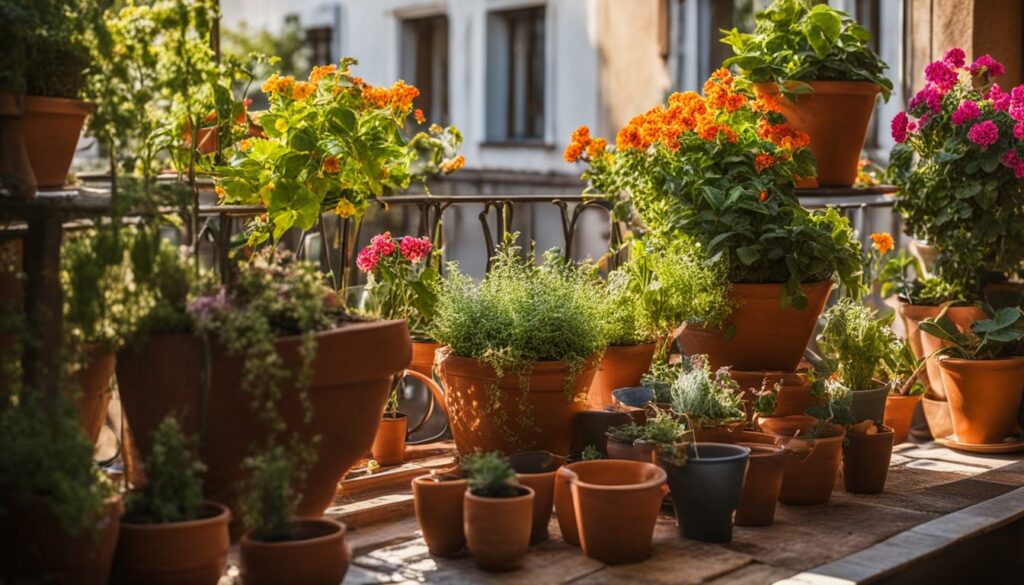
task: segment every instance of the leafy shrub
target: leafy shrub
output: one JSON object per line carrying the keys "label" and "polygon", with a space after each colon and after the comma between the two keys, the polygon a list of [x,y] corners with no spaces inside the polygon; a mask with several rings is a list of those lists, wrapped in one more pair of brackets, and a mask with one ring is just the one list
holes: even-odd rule
{"label": "leafy shrub", "polygon": [[972,323],[970,333],[962,333],[948,316],[945,308],[937,317],[921,321],[921,330],[949,343],[936,353],[963,359],[997,359],[1022,355],[1024,339],[1024,313],[1019,307],[1006,307],[992,313],[990,308],[986,308],[990,318]]}
{"label": "leafy shrub", "polygon": [[899,350],[898,340],[891,328],[894,313],[878,319],[875,311],[850,298],[844,298],[825,312],[823,328],[817,339],[823,357],[830,362],[842,382],[852,390],[865,390],[872,387],[875,375],[893,353]]}
{"label": "leafy shrub", "polygon": [[705,356],[695,356],[690,359],[689,367],[684,367],[670,387],[671,403],[674,411],[687,417],[695,427],[713,426],[732,421],[741,420],[745,417],[739,385],[729,376],[728,368],[721,368],[713,373]]}
{"label": "leafy shrub", "polygon": [[159,523],[178,522],[196,519],[201,514],[203,499],[201,474],[205,472],[205,466],[194,458],[176,417],[168,415],[154,431],[152,452],[146,461],[146,485],[139,490],[129,493],[126,499],[126,517],[133,522]]}
{"label": "leafy shrub", "polygon": [[509,464],[506,458],[499,452],[470,454],[462,458],[461,465],[466,475],[470,491],[475,495],[486,497],[502,498],[522,495],[522,489],[518,483],[515,472]]}
{"label": "leafy shrub", "polygon": [[242,493],[241,510],[243,524],[255,539],[270,542],[288,540],[291,533],[291,523],[302,494],[295,489],[296,477],[300,471],[296,461],[283,446],[274,446],[246,459],[243,466],[249,473],[248,481]]}

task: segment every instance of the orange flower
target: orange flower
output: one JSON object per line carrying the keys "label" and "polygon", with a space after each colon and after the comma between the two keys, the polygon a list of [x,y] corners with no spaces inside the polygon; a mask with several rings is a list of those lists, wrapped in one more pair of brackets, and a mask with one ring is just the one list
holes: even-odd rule
{"label": "orange flower", "polygon": [[335,73],[337,69],[335,65],[331,64],[332,65],[320,66],[314,66],[308,78],[309,84],[318,85],[321,80],[327,75]]}
{"label": "orange flower", "polygon": [[242,152],[247,151],[251,148],[252,144],[250,140],[248,139],[243,139],[239,144],[239,150],[244,151]]}
{"label": "orange flower", "polygon": [[569,144],[564,151],[563,156],[564,160],[568,163],[574,163],[579,160],[583,152],[583,148],[579,143],[574,141]]}
{"label": "orange flower", "polygon": [[422,109],[417,108],[414,112],[414,117],[417,123],[421,124],[425,123],[425,117]]}
{"label": "orange flower", "polygon": [[889,233],[874,233],[869,236],[872,239],[874,248],[883,256],[894,248],[894,241],[892,237]]}
{"label": "orange flower", "polygon": [[792,150],[798,150],[807,146],[810,144],[810,138],[806,133],[794,129],[786,124],[777,124],[773,125],[763,119],[758,123],[757,133],[763,139],[769,141],[783,149]]}
{"label": "orange flower", "polygon": [[754,164],[756,171],[760,174],[764,170],[772,166],[776,161],[775,157],[767,153],[757,154],[755,158]]}
{"label": "orange flower", "polygon": [[587,154],[589,158],[594,159],[602,157],[606,154],[607,140],[603,138],[599,137],[592,140],[592,141],[587,148]]}
{"label": "orange flower", "polygon": [[217,114],[215,111],[211,110],[212,111],[208,112],[204,118],[204,122],[210,123],[212,122],[216,122],[218,118]]}
{"label": "orange flower", "polygon": [[573,132],[571,137],[571,141],[580,144],[581,147],[585,148],[590,144],[591,140],[590,132],[588,126],[582,125]]}
{"label": "orange flower", "polygon": [[329,155],[324,157],[322,165],[323,172],[329,174],[335,174],[340,172],[340,166],[339,161],[336,157]]}
{"label": "orange flower", "polygon": [[781,107],[778,102],[779,99],[777,95],[761,94],[756,99],[751,108],[756,112],[763,113],[781,113]]}
{"label": "orange flower", "polygon": [[292,90],[292,98],[298,101],[304,100],[312,94],[315,90],[315,85],[305,82],[296,82]]}
{"label": "orange flower", "polygon": [[215,188],[215,192],[219,200],[220,199],[224,199],[227,195],[227,194],[223,187],[219,185],[218,184]]}
{"label": "orange flower", "polygon": [[292,76],[282,77],[275,73],[260,87],[264,92],[269,94],[280,93],[285,95],[290,94],[295,81]]}
{"label": "orange flower", "polygon": [[447,174],[449,174],[464,167],[465,165],[465,158],[461,153],[454,158],[441,164],[441,169]]}
{"label": "orange flower", "polygon": [[411,108],[413,100],[419,96],[419,90],[414,86],[408,85],[402,80],[398,80],[389,88],[365,86],[362,93],[364,100],[373,107],[382,108],[390,108],[402,111],[407,111]]}
{"label": "orange flower", "polygon": [[762,203],[766,202],[769,196],[768,195],[767,191],[761,191],[759,195],[759,199]]}

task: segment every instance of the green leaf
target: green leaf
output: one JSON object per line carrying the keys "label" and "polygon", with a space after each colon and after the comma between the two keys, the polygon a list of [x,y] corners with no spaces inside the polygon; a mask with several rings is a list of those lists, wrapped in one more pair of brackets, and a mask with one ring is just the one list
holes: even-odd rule
{"label": "green leaf", "polygon": [[294,150],[302,152],[310,152],[315,150],[317,145],[317,140],[315,135],[310,128],[303,128],[296,132],[289,138],[288,145]]}
{"label": "green leaf", "polygon": [[754,245],[752,246],[744,246],[736,249],[737,258],[747,266],[751,265],[759,259],[761,250],[761,245]]}

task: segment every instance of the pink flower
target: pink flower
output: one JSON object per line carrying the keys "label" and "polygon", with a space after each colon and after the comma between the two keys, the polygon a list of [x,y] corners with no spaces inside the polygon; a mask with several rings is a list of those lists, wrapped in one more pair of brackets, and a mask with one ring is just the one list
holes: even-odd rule
{"label": "pink flower", "polygon": [[429,239],[425,236],[421,238],[415,238],[410,236],[406,236],[401,240],[400,247],[402,255],[412,263],[420,262],[428,257],[432,249],[432,245]]}
{"label": "pink flower", "polygon": [[908,127],[909,121],[906,113],[900,112],[891,120],[891,133],[894,140],[898,143],[902,143],[906,141],[908,136]]}
{"label": "pink flower", "polygon": [[367,246],[361,250],[357,256],[356,263],[357,267],[364,273],[369,273],[373,271],[380,259],[380,258],[371,246]]}
{"label": "pink flower", "polygon": [[1024,140],[1024,121],[1016,123],[1013,130],[1014,137],[1018,140]]}
{"label": "pink flower", "polygon": [[1024,159],[1020,158],[1015,150],[1011,149],[1004,154],[1001,158],[1001,163],[1008,168],[1012,169],[1016,179],[1024,178]]}
{"label": "pink flower", "polygon": [[941,111],[942,103],[942,95],[933,83],[929,83],[913,97],[909,103],[908,109],[912,111],[920,104],[925,103],[931,111],[937,113]]}
{"label": "pink flower", "polygon": [[1005,67],[989,55],[985,54],[977,58],[970,67],[970,74],[974,76],[978,75],[983,69],[987,73],[989,77],[998,77],[1004,75],[1005,71]]}
{"label": "pink flower", "polygon": [[1011,104],[1011,95],[1001,89],[1001,87],[997,84],[993,84],[988,93],[988,99],[992,101],[994,108],[999,111],[1009,111]]}
{"label": "pink flower", "polygon": [[982,150],[985,150],[999,139],[998,128],[994,122],[990,120],[986,120],[972,126],[968,133],[968,137],[974,143],[980,146]]}
{"label": "pink flower", "polygon": [[960,48],[953,48],[946,51],[943,58],[943,61],[953,68],[959,69],[964,67],[965,63],[965,52]]}
{"label": "pink flower", "polygon": [[1015,87],[1011,91],[1010,105],[1008,110],[1012,118],[1018,121],[1024,121],[1024,85]]}
{"label": "pink flower", "polygon": [[960,125],[977,117],[982,113],[976,103],[970,100],[965,100],[951,116],[951,120],[954,125]]}
{"label": "pink flower", "polygon": [[954,70],[946,63],[942,61],[936,61],[927,65],[925,69],[925,76],[927,81],[935,85],[941,93],[947,92],[955,86],[958,80],[958,76]]}
{"label": "pink flower", "polygon": [[384,232],[383,234],[379,234],[371,238],[370,246],[379,257],[387,256],[393,253],[396,248],[394,241],[391,237],[390,232]]}

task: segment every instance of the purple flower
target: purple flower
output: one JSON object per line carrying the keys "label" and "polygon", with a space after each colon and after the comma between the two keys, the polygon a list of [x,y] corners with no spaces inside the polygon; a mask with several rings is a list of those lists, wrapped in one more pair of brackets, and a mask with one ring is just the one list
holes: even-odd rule
{"label": "purple flower", "polygon": [[958,80],[958,75],[948,64],[942,61],[936,61],[927,65],[925,69],[925,76],[927,81],[933,84],[942,93],[948,92],[955,86]]}
{"label": "purple flower", "polygon": [[223,287],[214,295],[201,296],[196,298],[188,304],[187,310],[195,317],[203,321],[208,321],[217,313],[225,311],[229,308],[230,301]]}
{"label": "purple flower", "polygon": [[932,112],[937,113],[941,111],[942,103],[942,93],[931,83],[927,83],[911,100],[908,107],[912,111],[916,109],[918,105],[924,103]]}
{"label": "purple flower", "polygon": [[965,100],[951,116],[951,120],[954,125],[960,125],[977,117],[982,113],[976,103],[970,100]]}
{"label": "purple flower", "polygon": [[988,94],[988,99],[992,101],[994,108],[998,111],[1009,111],[1011,104],[1011,95],[1008,93],[1002,90],[999,84],[993,84]]}
{"label": "purple flower", "polygon": [[943,61],[952,67],[958,69],[964,67],[966,55],[962,48],[953,48],[946,51],[943,58]]}
{"label": "purple flower", "polygon": [[1005,71],[1005,67],[989,55],[985,54],[977,58],[970,67],[970,75],[975,76],[982,72],[983,68],[989,77],[998,77],[1004,75]]}
{"label": "purple flower", "polygon": [[985,150],[997,141],[999,137],[998,128],[994,122],[990,120],[986,120],[972,126],[968,133],[968,137],[972,142],[981,147],[981,150]]}
{"label": "purple flower", "polygon": [[909,120],[905,112],[900,112],[891,120],[891,133],[894,140],[898,143],[902,143],[906,141],[908,136],[908,130]]}

